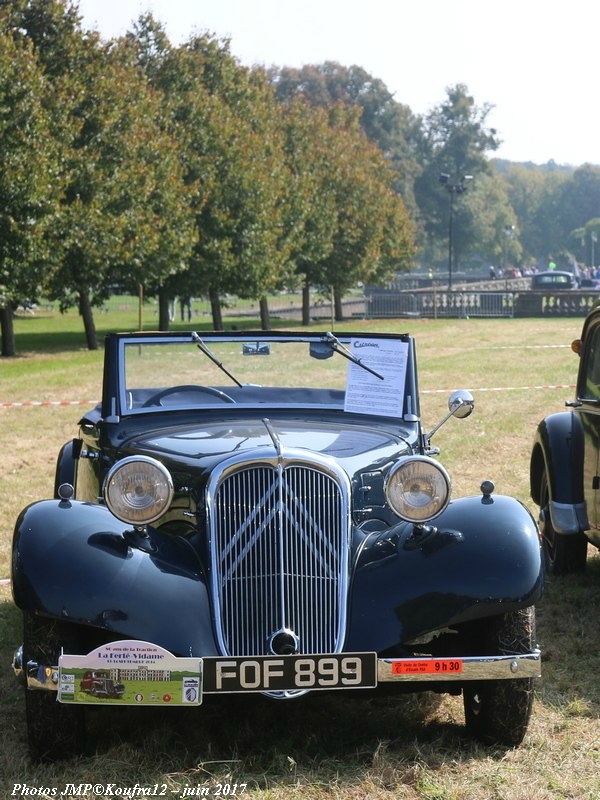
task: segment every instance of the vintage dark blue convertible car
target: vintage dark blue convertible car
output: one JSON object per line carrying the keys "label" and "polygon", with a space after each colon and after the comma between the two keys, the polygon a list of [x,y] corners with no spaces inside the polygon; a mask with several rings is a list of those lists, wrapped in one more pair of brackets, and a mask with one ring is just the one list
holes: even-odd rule
{"label": "vintage dark blue convertible car", "polygon": [[[358,698],[368,693],[431,690],[463,695],[467,729],[484,742],[517,745],[526,733],[533,700],[533,681],[540,673],[540,654],[536,647],[534,607],[542,592],[543,570],[539,532],[530,512],[516,499],[494,494],[494,483],[484,478],[472,497],[450,500],[450,479],[429,440],[446,419],[468,417],[474,406],[469,391],[453,392],[445,418],[429,431],[421,423],[414,339],[410,335],[330,333],[193,333],[111,334],[106,339],[102,403],[80,421],[80,436],[62,447],[56,467],[55,497],[31,505],[21,512],[15,527],[12,585],[16,604],[24,614],[24,638],[13,665],[25,687],[29,747],[33,758],[49,760],[78,752],[84,744],[85,704],[200,705],[205,694],[259,693],[282,702],[309,692],[335,690]],[[94,696],[80,689],[85,675],[98,670],[124,689],[118,696]]]}

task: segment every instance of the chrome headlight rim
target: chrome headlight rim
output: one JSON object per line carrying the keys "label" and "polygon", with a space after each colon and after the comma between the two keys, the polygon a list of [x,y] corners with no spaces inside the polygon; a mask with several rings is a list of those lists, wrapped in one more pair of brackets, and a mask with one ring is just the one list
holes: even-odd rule
{"label": "chrome headlight rim", "polygon": [[[125,523],[138,527],[142,527],[155,521],[165,514],[171,504],[174,494],[174,487],[171,475],[165,466],[158,460],[148,456],[130,456],[120,460],[113,465],[107,474],[103,486],[103,495],[106,506],[115,517]],[[136,479],[135,472],[136,468],[143,481],[143,485],[138,484],[134,487],[133,500],[139,502],[139,506],[127,501],[127,493],[123,491],[124,481]]]}
{"label": "chrome headlight rim", "polygon": [[[387,504],[390,508],[399,518],[415,524],[424,524],[438,517],[448,506],[451,496],[451,482],[448,473],[441,464],[429,456],[415,455],[402,458],[391,468],[385,480],[384,489]],[[401,504],[395,496],[395,492],[402,477],[411,468],[422,469],[421,474],[416,477],[425,482],[436,481],[438,493],[421,493],[418,498],[415,494],[410,503],[405,500]],[[400,498],[412,498],[407,492],[401,492]]]}

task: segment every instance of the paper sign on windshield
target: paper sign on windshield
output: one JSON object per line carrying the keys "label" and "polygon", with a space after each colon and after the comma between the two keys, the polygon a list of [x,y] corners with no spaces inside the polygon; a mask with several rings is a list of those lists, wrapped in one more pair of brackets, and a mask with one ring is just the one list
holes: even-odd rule
{"label": "paper sign on windshield", "polygon": [[391,339],[357,339],[351,340],[350,347],[351,354],[382,377],[376,376],[354,363],[349,363],[344,411],[358,413],[402,417],[408,354],[408,343]]}

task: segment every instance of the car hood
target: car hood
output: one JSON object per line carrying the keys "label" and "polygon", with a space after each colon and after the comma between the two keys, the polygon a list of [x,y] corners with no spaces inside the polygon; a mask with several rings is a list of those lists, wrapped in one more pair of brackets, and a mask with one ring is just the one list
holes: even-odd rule
{"label": "car hood", "polygon": [[252,417],[237,420],[204,422],[200,425],[182,425],[133,437],[120,449],[124,455],[139,454],[154,456],[167,463],[190,469],[208,469],[228,457],[246,453],[251,457],[263,450],[273,451],[275,439],[279,442],[283,453],[287,450],[298,449],[325,455],[341,463],[349,474],[370,464],[385,462],[389,459],[409,450],[416,440],[416,426],[400,428],[394,425],[352,424],[340,415],[340,421],[283,419]]}

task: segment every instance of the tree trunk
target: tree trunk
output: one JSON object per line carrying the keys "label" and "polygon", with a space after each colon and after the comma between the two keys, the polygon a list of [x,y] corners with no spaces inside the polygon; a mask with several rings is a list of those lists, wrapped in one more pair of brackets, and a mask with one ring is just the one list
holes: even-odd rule
{"label": "tree trunk", "polygon": [[213,288],[210,288],[209,293],[213,323],[213,330],[220,331],[224,330],[220,298],[217,290]]}
{"label": "tree trunk", "polygon": [[268,301],[266,297],[260,298],[260,307],[261,329],[265,331],[271,330],[270,316],[269,312]]}
{"label": "tree trunk", "polygon": [[15,340],[13,318],[13,307],[8,301],[6,305],[0,308],[0,330],[2,345],[1,355],[11,357],[16,356]]}
{"label": "tree trunk", "polygon": [[310,324],[310,286],[308,277],[306,277],[302,289],[302,325],[307,326]]}
{"label": "tree trunk", "polygon": [[88,350],[95,350],[99,349],[97,336],[92,308],[89,297],[88,291],[83,288],[79,288],[79,312],[83,321]]}
{"label": "tree trunk", "polygon": [[334,289],[333,291],[334,315],[335,321],[344,321],[343,313],[342,294],[338,290]]}
{"label": "tree trunk", "polygon": [[169,307],[169,297],[167,291],[162,287],[158,291],[159,311],[159,331],[165,332],[169,331],[170,320]]}

